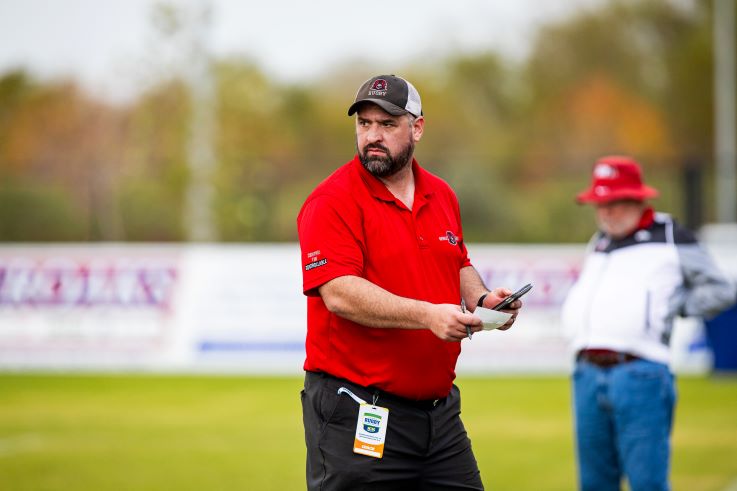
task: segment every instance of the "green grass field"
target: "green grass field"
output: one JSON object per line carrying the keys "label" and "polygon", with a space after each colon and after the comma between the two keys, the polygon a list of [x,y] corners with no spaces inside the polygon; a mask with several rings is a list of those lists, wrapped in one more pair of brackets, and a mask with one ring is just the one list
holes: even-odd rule
{"label": "green grass field", "polygon": [[[304,449],[299,398],[302,378],[250,377],[31,375],[0,374],[0,490],[26,491],[147,490],[303,490]],[[575,487],[569,384],[565,377],[490,376],[458,379],[463,397],[463,419],[470,434],[486,487],[495,491],[572,491]],[[737,378],[681,377],[674,435],[672,482],[675,491],[725,491],[737,481]]]}

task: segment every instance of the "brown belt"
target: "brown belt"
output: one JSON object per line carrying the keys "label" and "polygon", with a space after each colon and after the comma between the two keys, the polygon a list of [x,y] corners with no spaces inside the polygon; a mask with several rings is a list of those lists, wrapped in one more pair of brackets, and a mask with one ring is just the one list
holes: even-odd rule
{"label": "brown belt", "polygon": [[585,361],[601,367],[609,367],[641,359],[633,354],[601,349],[585,349],[578,352],[576,359],[579,361]]}

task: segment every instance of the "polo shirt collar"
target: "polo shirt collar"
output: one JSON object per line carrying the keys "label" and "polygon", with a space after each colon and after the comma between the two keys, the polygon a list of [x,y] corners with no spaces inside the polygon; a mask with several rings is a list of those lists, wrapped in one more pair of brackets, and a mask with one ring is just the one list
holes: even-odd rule
{"label": "polo shirt collar", "polygon": [[[400,203],[399,202],[380,179],[373,175],[367,170],[363,166],[358,155],[355,155],[352,164],[357,170],[360,176],[373,196],[384,201]],[[418,162],[413,157],[412,166],[413,174],[415,182],[415,204],[420,205],[427,201],[427,199],[433,192],[429,186],[425,174],[426,171],[420,167]]]}

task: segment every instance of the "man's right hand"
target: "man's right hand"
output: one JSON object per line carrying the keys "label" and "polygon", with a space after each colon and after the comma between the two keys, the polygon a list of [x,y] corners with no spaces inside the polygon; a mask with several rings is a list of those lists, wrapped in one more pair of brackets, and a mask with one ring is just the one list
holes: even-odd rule
{"label": "man's right hand", "polygon": [[430,330],[440,339],[444,341],[458,342],[467,337],[467,332],[466,325],[470,326],[472,332],[477,332],[483,329],[483,325],[481,319],[469,312],[463,313],[459,305],[451,304],[435,304],[430,308],[428,323]]}

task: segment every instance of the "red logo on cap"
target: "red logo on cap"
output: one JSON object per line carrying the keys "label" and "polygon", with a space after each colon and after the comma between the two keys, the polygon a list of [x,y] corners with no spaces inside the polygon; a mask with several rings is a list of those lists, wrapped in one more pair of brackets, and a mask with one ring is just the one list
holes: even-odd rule
{"label": "red logo on cap", "polygon": [[373,82],[371,89],[372,90],[384,91],[387,90],[388,84],[385,79],[378,79]]}

